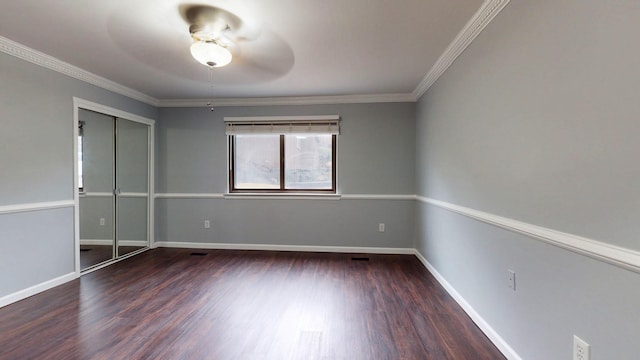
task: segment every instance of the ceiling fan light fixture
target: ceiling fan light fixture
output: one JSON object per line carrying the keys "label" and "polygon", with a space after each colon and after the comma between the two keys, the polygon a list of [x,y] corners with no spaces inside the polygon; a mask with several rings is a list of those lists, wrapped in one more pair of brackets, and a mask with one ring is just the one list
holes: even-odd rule
{"label": "ceiling fan light fixture", "polygon": [[230,63],[232,59],[232,55],[229,50],[213,41],[197,41],[192,44],[190,50],[192,55],[197,61],[206,66],[213,67],[221,67]]}

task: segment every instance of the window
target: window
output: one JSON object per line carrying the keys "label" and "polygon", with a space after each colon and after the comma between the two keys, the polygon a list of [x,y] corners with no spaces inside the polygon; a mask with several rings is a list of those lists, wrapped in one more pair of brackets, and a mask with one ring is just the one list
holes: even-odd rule
{"label": "window", "polygon": [[229,140],[229,190],[234,193],[253,192],[279,193],[288,192],[305,192],[336,193],[336,143],[339,130],[337,116],[316,116],[318,117],[292,118],[225,118]]}
{"label": "window", "polygon": [[80,121],[78,127],[78,137],[77,141],[78,141],[77,147],[78,155],[78,184],[79,192],[83,192],[84,190],[83,164],[83,153],[84,133],[83,129],[84,125],[84,121]]}

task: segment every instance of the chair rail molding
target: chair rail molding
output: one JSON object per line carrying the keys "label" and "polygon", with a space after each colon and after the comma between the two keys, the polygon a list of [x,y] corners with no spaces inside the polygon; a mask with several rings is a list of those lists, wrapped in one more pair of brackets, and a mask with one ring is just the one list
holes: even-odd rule
{"label": "chair rail molding", "polygon": [[35,211],[56,209],[60,208],[73,207],[75,204],[74,200],[62,200],[60,201],[41,202],[35,203],[16,204],[8,205],[4,205],[0,206],[0,215],[13,213]]}
{"label": "chair rail molding", "polygon": [[439,207],[447,210],[473,219],[527,236],[604,262],[639,273],[640,273],[640,251],[633,250],[580,236],[562,232],[480,211],[442,201],[421,196],[417,196],[418,201]]}
{"label": "chair rail molding", "polygon": [[406,200],[416,200],[415,194],[308,194],[302,193],[298,194],[294,193],[287,194],[279,193],[268,194],[260,193],[155,193],[155,199],[231,199],[260,200],[315,200]]}

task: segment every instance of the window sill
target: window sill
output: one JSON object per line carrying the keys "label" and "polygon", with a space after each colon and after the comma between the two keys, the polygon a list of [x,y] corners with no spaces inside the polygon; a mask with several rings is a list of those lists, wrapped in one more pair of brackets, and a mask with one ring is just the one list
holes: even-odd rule
{"label": "window sill", "polygon": [[341,195],[337,194],[326,194],[304,193],[225,193],[224,196],[225,199],[239,200],[258,199],[267,199],[272,200],[276,199],[281,200],[281,199],[292,200],[340,200]]}

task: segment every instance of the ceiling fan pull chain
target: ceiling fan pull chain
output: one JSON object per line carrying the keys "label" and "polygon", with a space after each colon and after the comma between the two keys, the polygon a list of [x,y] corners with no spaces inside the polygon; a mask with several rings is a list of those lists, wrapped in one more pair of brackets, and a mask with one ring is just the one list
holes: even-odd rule
{"label": "ceiling fan pull chain", "polygon": [[207,104],[208,107],[210,107],[210,111],[214,112],[213,99],[214,92],[213,75],[213,66],[209,66],[208,79],[208,81],[210,85],[210,100]]}

